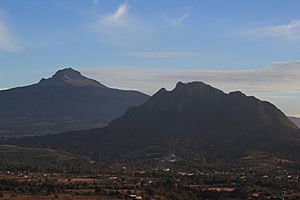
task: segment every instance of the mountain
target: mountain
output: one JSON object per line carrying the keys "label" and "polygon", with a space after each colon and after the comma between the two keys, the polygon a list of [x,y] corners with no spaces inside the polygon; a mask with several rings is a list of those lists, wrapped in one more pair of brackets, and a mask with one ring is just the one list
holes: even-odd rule
{"label": "mountain", "polygon": [[175,155],[182,159],[196,159],[206,157],[234,158],[243,156],[250,152],[263,151],[290,157],[297,156],[300,149],[300,133],[298,128],[278,109],[272,104],[244,94],[240,92],[225,93],[202,82],[183,83],[179,82],[172,91],[161,89],[142,105],[128,109],[124,115],[113,121],[105,128],[59,134],[41,137],[25,138],[11,142],[20,145],[40,147],[49,147],[60,150],[87,155],[94,159],[107,160],[126,160],[135,159],[139,160],[150,159],[154,157],[164,157],[170,155]]}
{"label": "mountain", "polygon": [[294,117],[289,117],[289,119],[293,122],[300,128],[300,118]]}
{"label": "mountain", "polygon": [[121,116],[129,107],[140,105],[148,99],[148,96],[136,91],[128,91],[109,88],[96,81],[83,76],[81,73],[71,68],[67,68],[56,72],[50,79],[42,79],[39,83],[24,87],[15,88],[3,91],[0,91],[0,135],[40,135],[52,133],[56,133],[71,130],[78,130],[104,126],[117,117]]}

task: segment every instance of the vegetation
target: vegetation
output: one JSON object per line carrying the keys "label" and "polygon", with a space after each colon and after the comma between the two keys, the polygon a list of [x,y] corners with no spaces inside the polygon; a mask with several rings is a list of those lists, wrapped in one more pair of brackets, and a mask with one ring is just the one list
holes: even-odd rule
{"label": "vegetation", "polygon": [[[262,152],[254,152],[243,158],[224,162],[213,160],[204,162],[192,160],[183,162],[175,159],[176,155],[145,162],[116,162],[107,166],[101,165],[85,158],[76,157],[72,155],[47,149],[18,148],[14,146],[1,147],[2,153],[10,151],[16,153],[7,153],[5,159],[1,156],[0,171],[0,193],[7,199],[27,198],[39,196],[43,199],[55,199],[59,198],[68,199],[95,199],[99,198],[106,199],[168,199],[172,200],[201,199],[299,199],[300,167],[297,163]],[[21,157],[15,156],[22,151]]]}

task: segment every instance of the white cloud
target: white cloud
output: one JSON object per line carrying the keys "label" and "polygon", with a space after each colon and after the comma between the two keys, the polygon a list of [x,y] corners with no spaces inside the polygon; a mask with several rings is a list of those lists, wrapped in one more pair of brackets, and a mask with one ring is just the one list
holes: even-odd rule
{"label": "white cloud", "polygon": [[294,41],[296,40],[300,40],[300,20],[294,20],[286,24],[274,25],[265,26],[256,28],[245,29],[238,32],[236,34],[240,36],[247,36],[257,38],[277,38]]}
{"label": "white cloud", "polygon": [[182,25],[184,21],[188,18],[190,14],[189,12],[186,12],[177,18],[171,18],[164,15],[162,17],[167,23],[173,26],[178,27]]}
{"label": "white cloud", "polygon": [[17,46],[11,34],[3,21],[3,20],[0,19],[0,51],[3,51],[15,53],[19,52],[22,49],[18,46]]}
{"label": "white cloud", "polygon": [[103,42],[112,45],[127,45],[131,42],[139,42],[150,32],[145,30],[145,26],[140,22],[138,18],[134,17],[130,13],[130,6],[126,3],[124,3],[119,5],[117,9],[113,12],[105,15],[98,15],[96,21],[92,25],[93,29],[99,34],[99,39]]}
{"label": "white cloud", "polygon": [[300,93],[300,61],[294,62],[277,62],[268,67],[257,69],[244,69],[224,70],[202,69],[191,69],[165,68],[161,69],[157,68],[129,67],[106,67],[82,68],[82,71],[87,75],[102,81],[105,84],[119,88],[136,89],[149,94],[152,94],[162,87],[172,89],[176,83],[176,82],[181,81],[187,82],[192,81],[203,81],[228,92],[230,91],[239,90],[251,95],[255,95],[264,96],[284,93],[285,94]]}
{"label": "white cloud", "polygon": [[188,57],[195,56],[198,54],[190,52],[186,52],[168,51],[153,51],[151,52],[132,52],[128,53],[129,56],[142,57],[159,58],[171,58],[184,57]]}
{"label": "white cloud", "polygon": [[111,24],[111,23],[117,25],[125,25],[127,22],[127,16],[129,8],[127,4],[128,3],[124,3],[120,5],[119,6],[116,11],[111,14],[110,14],[106,16],[101,19],[104,23]]}

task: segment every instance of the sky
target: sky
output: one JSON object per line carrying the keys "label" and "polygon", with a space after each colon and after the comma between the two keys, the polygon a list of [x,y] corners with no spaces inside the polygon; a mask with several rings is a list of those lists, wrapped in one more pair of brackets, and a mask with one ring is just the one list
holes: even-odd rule
{"label": "sky", "polygon": [[139,90],[150,95],[162,87],[172,89],[178,81],[202,81],[226,91],[240,90],[249,95],[253,95],[263,100],[271,101],[288,115],[300,115],[300,1],[294,0],[225,0],[153,0],[149,1],[135,0],[0,0],[0,89],[4,89],[31,84],[38,81],[43,77],[50,77],[57,70],[67,67],[72,67],[110,87]]}

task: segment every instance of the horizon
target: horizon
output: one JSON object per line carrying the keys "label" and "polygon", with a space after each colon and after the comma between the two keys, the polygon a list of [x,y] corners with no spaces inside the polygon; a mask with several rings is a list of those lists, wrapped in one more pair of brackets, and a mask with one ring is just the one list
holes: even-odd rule
{"label": "horizon", "polygon": [[94,79],[110,87],[137,90],[150,95],[162,87],[169,89],[173,88],[176,82],[203,81],[226,92],[239,90],[247,94],[273,103],[289,116],[300,116],[300,63],[299,59],[300,47],[300,16],[298,9],[300,3],[295,1],[258,1],[244,2],[228,1],[224,2],[214,1],[159,1],[143,2],[134,0],[120,1],[79,0],[73,1],[67,0],[61,1],[53,0],[45,1],[29,0],[25,2],[5,1],[0,1],[0,57],[1,61],[0,88],[10,88],[32,84],[37,82],[42,78],[50,77],[63,66],[72,66],[86,76]]}
{"label": "horizon", "polygon": [[[42,80],[46,78],[46,79],[50,78],[55,75],[58,71],[70,69],[73,70],[80,72],[81,75],[85,77],[89,78],[91,77],[86,76],[79,71],[72,67],[68,67],[60,69],[53,73],[53,75],[48,77],[44,77],[40,79],[40,81],[33,83],[29,85],[20,86],[18,87],[30,86],[30,85],[39,83]],[[165,88],[169,91],[173,90],[179,82],[181,82],[185,84],[195,82],[201,82],[203,81],[196,80],[194,81],[179,81],[175,82],[175,84],[167,88]],[[131,88],[121,88],[113,87],[109,85],[104,84],[104,86],[115,89],[132,90]],[[143,93],[150,96],[150,97],[159,91],[161,89],[166,87],[161,87],[152,94],[147,94],[149,93],[141,92]],[[287,116],[291,117],[300,118],[300,115],[297,114],[293,115],[289,115],[285,113]],[[228,94],[231,92],[234,92],[239,91],[243,93],[243,91],[239,90],[225,91],[221,90],[224,92]],[[0,88],[0,91],[8,90],[14,88]],[[216,87],[215,86],[210,84],[211,83],[203,82],[204,83],[209,85],[217,89],[220,89]],[[103,84],[102,82],[96,79],[91,79],[97,81],[101,84]],[[133,90],[133,91],[137,91],[142,92],[138,90]],[[248,96],[250,95],[245,94]],[[259,99],[262,100],[264,99]]]}
{"label": "horizon", "polygon": [[300,199],[300,11],[300,1],[290,0],[151,0],[0,0],[0,199],[88,200],[95,199],[177,200],[198,199]]}

